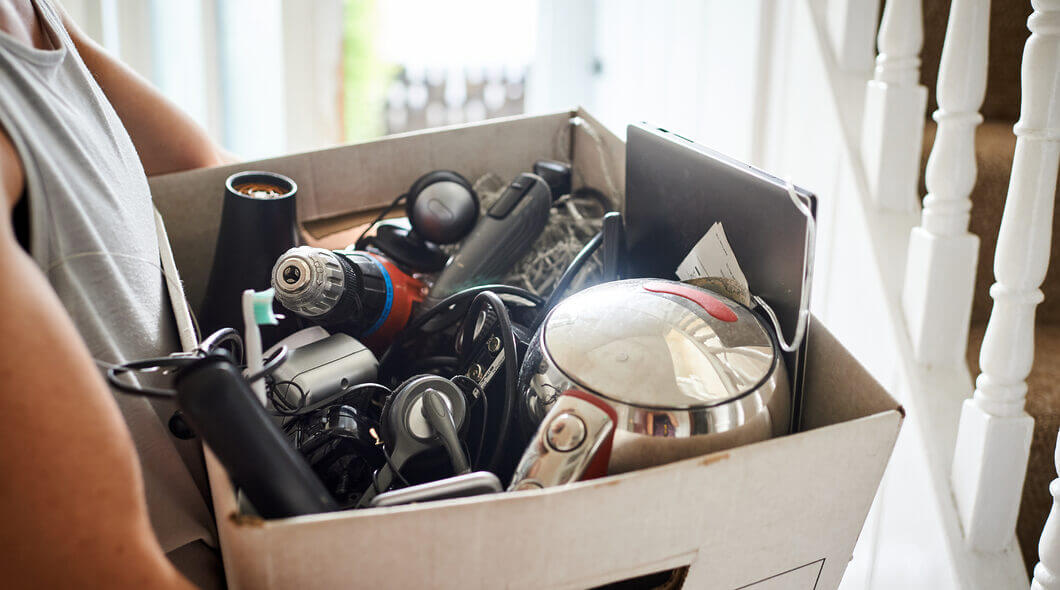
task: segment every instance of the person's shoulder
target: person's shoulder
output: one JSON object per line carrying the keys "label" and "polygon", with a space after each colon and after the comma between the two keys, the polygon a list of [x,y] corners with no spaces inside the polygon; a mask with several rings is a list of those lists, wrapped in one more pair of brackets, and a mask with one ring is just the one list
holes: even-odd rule
{"label": "person's shoulder", "polygon": [[4,213],[9,212],[22,196],[24,187],[24,172],[21,160],[13,143],[4,129],[0,125],[0,196],[5,204]]}

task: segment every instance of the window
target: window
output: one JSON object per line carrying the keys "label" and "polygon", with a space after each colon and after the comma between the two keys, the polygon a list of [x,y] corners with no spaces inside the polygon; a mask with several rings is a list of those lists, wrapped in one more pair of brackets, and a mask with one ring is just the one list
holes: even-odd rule
{"label": "window", "polygon": [[64,0],[69,12],[89,33],[150,80],[209,130],[226,148],[245,158],[254,159],[424,128],[529,112],[545,112],[583,105],[620,135],[627,123],[647,119],[741,158],[752,158],[760,71],[763,3],[734,3],[700,0],[664,5],[644,0],[263,0]]}

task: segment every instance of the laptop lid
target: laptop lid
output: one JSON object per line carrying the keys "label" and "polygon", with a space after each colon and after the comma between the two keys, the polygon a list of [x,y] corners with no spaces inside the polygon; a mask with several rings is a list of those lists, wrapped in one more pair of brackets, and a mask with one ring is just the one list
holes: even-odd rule
{"label": "laptop lid", "polygon": [[[715,222],[721,223],[753,295],[760,297],[775,313],[780,332],[778,340],[790,343],[796,336],[800,323],[809,320],[803,309],[808,300],[812,269],[812,221],[805,212],[816,215],[816,197],[804,189],[791,187],[804,206],[794,203],[786,181],[668,131],[642,123],[627,127],[625,214],[628,276],[674,278],[677,267]],[[784,355],[793,387],[793,431],[797,430],[800,411],[805,336],[797,349]]]}

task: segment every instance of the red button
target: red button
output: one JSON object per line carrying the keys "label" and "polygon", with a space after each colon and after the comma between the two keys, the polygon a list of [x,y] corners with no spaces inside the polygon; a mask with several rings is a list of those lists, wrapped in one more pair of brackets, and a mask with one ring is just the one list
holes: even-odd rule
{"label": "red button", "polygon": [[720,321],[729,322],[737,322],[737,316],[734,311],[718,299],[701,289],[677,283],[669,283],[657,281],[645,283],[644,288],[650,292],[670,294],[690,300],[700,306],[712,316]]}

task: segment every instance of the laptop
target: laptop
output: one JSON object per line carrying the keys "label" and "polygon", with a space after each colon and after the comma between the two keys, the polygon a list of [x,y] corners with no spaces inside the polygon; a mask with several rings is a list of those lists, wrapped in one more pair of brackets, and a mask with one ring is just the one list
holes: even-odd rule
{"label": "laptop", "polygon": [[[713,225],[720,222],[747,281],[748,289],[771,308],[779,325],[778,341],[792,343],[801,322],[809,322],[809,314],[801,312],[808,304],[812,275],[813,227],[817,201],[815,195],[797,186],[792,187],[801,204],[796,205],[785,181],[665,129],[637,123],[627,128],[625,207],[626,276],[674,278],[679,264]],[[783,354],[792,383],[792,432],[799,432],[808,326],[803,325],[801,341],[794,350]],[[775,325],[763,307],[756,309],[767,325]]]}

